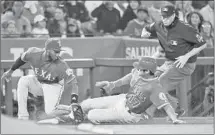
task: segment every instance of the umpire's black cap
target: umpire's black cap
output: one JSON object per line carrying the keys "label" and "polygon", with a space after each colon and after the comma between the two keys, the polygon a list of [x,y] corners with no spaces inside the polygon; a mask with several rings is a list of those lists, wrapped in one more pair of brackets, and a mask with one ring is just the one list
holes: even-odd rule
{"label": "umpire's black cap", "polygon": [[168,5],[161,8],[161,15],[165,18],[167,18],[171,16],[175,13],[176,13],[176,11],[175,7],[171,5]]}

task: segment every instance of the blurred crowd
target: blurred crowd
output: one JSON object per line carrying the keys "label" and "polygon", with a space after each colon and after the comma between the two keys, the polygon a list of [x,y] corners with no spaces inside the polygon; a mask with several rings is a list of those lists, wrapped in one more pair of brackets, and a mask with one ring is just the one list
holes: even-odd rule
{"label": "blurred crowd", "polygon": [[33,38],[60,37],[64,38],[69,37],[81,37],[104,36],[121,36],[140,37],[142,28],[154,21],[159,21],[161,18],[159,13],[161,6],[170,4],[175,6],[177,9],[177,14],[180,19],[187,22],[191,25],[204,36],[208,43],[208,47],[213,47],[214,41],[213,42],[214,18],[214,1],[141,1],[135,0],[113,1],[97,1],[79,0],[73,1],[65,0],[63,1],[1,1],[1,27],[2,37],[5,38],[29,37]]}

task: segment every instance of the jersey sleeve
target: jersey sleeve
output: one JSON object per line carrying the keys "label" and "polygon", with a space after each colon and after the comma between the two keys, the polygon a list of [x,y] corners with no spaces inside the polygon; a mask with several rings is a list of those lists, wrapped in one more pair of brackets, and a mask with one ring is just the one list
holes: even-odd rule
{"label": "jersey sleeve", "polygon": [[165,90],[158,84],[153,83],[155,84],[153,84],[153,88],[150,98],[151,102],[158,108],[156,109],[160,109],[167,105],[171,105],[170,104],[166,96]]}
{"label": "jersey sleeve", "polygon": [[26,61],[24,62],[29,62],[32,57],[32,55],[37,49],[34,47],[32,47],[30,48],[21,55],[21,60]]}
{"label": "jersey sleeve", "polygon": [[193,43],[196,48],[197,48],[205,44],[206,42],[202,36],[201,37],[200,33],[196,32],[198,31],[196,30],[192,27],[187,25],[185,25],[183,31],[184,32],[180,35],[183,35],[184,40],[188,42]]}

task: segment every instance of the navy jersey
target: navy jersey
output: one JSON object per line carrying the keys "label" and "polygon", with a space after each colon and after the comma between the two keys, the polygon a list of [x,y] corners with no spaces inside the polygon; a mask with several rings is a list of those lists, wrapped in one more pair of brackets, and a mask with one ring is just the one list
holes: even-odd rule
{"label": "navy jersey", "polygon": [[[145,27],[146,30],[151,33],[155,33],[156,34],[160,44],[164,51],[167,59],[174,60],[178,57],[184,55],[193,49],[201,46],[205,44],[206,42],[200,34],[190,25],[177,19],[170,25],[172,26],[165,27],[161,21],[159,22],[154,23]],[[190,58],[189,57],[188,63],[196,62],[197,56],[195,55]]]}

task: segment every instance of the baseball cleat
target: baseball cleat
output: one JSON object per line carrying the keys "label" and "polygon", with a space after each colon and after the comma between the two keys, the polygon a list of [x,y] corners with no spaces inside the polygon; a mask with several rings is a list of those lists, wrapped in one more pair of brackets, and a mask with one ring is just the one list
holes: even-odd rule
{"label": "baseball cleat", "polygon": [[182,120],[176,119],[178,120],[174,120],[173,123],[174,124],[185,124],[186,122]]}
{"label": "baseball cleat", "polygon": [[[177,118],[178,118],[184,115],[186,112],[184,109],[176,109]],[[171,120],[167,115],[167,121],[170,122],[171,122]]]}
{"label": "baseball cleat", "polygon": [[21,120],[29,120],[29,117],[27,116],[19,116],[18,119]]}
{"label": "baseball cleat", "polygon": [[53,119],[47,119],[38,121],[37,124],[59,124],[60,121],[56,118],[51,118]]}
{"label": "baseball cleat", "polygon": [[183,109],[179,109],[181,110],[176,111],[177,115],[177,119],[178,118],[184,115],[185,114],[185,110]]}

